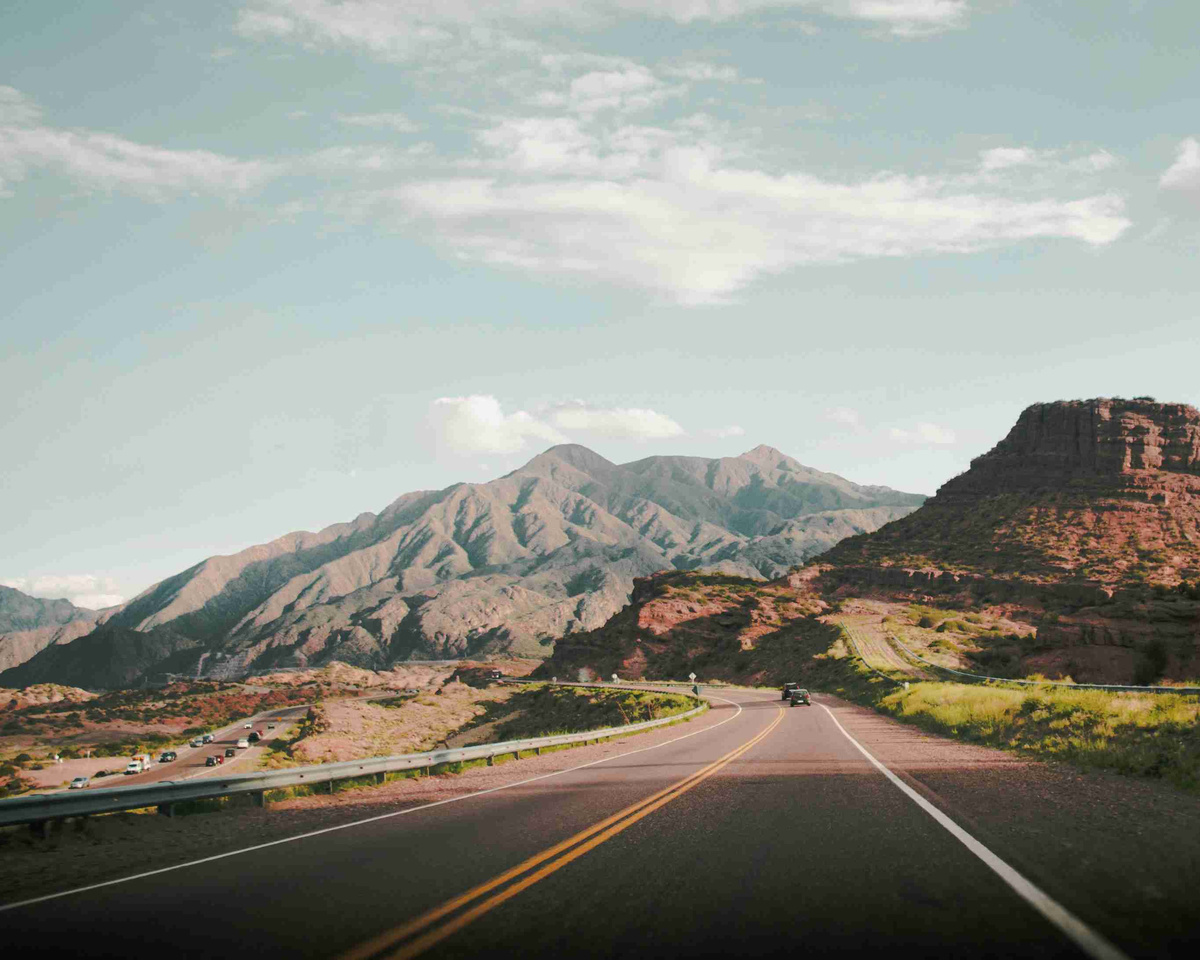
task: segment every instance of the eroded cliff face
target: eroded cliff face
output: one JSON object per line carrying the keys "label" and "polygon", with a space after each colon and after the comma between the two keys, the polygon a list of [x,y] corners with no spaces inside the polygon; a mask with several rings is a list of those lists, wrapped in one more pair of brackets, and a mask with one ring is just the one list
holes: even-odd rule
{"label": "eroded cliff face", "polygon": [[[1066,648],[1117,647],[1153,651],[1162,676],[1184,678],[1200,667],[1200,412],[1191,406],[1142,400],[1098,399],[1037,404],[1025,410],[1007,436],[989,452],[973,460],[969,471],[949,481],[920,510],[871,534],[850,538],[819,558],[827,587],[845,596],[867,591],[1013,605],[1015,614],[1037,622],[1040,640]],[[1111,682],[1131,682],[1131,677],[1112,675]]]}
{"label": "eroded cliff face", "polygon": [[[1200,481],[1200,411],[1185,404],[1165,404],[1147,400],[1098,399],[1035,404],[1024,411],[1010,432],[993,450],[973,460],[969,471],[945,484],[938,494],[1046,488],[1073,482],[1097,482],[1101,484],[1133,485],[1139,472],[1182,474]],[[1200,487],[1200,483],[1184,485]]]}

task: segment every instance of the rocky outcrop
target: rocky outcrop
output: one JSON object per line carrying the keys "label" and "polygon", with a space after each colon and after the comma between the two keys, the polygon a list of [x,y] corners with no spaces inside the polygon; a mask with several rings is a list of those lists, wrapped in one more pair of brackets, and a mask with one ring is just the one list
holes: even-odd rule
{"label": "rocky outcrop", "polygon": [[1148,400],[1096,399],[1092,400],[1034,404],[1024,411],[1008,435],[994,449],[972,461],[970,471],[946,483],[938,494],[1026,489],[1039,490],[1066,484],[1092,481],[1100,486],[1119,485],[1144,471],[1189,475],[1200,480],[1200,411],[1184,404],[1163,404]]}
{"label": "rocky outcrop", "polygon": [[1200,666],[1200,413],[1193,407],[1147,400],[1099,399],[1037,404],[1026,409],[1008,435],[989,452],[973,460],[969,471],[947,482],[921,509],[870,534],[846,539],[820,558],[825,586],[843,595],[870,590],[1015,605],[1013,616],[1036,622],[1040,641],[1065,647],[1097,645],[1153,651],[1162,676],[1183,676]]}
{"label": "rocky outcrop", "polygon": [[811,591],[796,588],[790,575],[768,582],[724,575],[665,571],[634,581],[629,604],[597,629],[564,637],[534,676],[573,679],[609,678],[614,672],[624,679],[683,679],[692,671],[703,680],[716,679],[751,684],[774,684],[782,679],[805,680],[819,665],[813,657],[825,653],[837,637],[837,630],[814,617],[826,607]]}
{"label": "rocky outcrop", "polygon": [[634,579],[662,569],[706,569],[751,578],[776,577],[848,535],[872,530],[915,509],[925,498],[880,487],[867,487],[809,468],[766,445],[731,458],[652,457],[619,466],[576,444],[552,448],[496,481],[407,494],[382,511],[312,533],[295,533],[234,555],[210,558],[152,587],[111,614],[99,629],[68,644],[47,649],[2,676],[7,685],[55,680],[104,687],[161,678],[169,672],[227,678],[274,667],[316,667],[335,659],[374,669],[405,660],[502,654],[545,657],[559,638],[599,627],[627,602]]}

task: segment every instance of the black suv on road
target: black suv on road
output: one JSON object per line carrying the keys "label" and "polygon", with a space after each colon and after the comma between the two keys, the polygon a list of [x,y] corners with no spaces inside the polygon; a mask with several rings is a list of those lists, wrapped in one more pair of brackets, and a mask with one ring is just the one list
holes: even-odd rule
{"label": "black suv on road", "polygon": [[791,690],[788,698],[790,702],[790,706],[794,707],[799,704],[806,705],[811,705],[811,699],[808,691],[803,688],[796,687]]}
{"label": "black suv on road", "polygon": [[786,700],[790,697],[791,692],[799,687],[799,684],[795,682],[786,682],[783,686],[781,700]]}

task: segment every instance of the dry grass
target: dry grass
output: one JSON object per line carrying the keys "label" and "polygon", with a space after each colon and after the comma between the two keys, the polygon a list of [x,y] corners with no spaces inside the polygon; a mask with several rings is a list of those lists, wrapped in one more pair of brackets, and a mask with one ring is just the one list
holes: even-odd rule
{"label": "dry grass", "polygon": [[1200,698],[1175,695],[1124,693],[1044,687],[1021,689],[991,685],[926,682],[879,697],[876,705],[885,712],[936,732],[993,746],[1006,747],[1041,757],[1067,760],[1078,765],[1110,769],[1121,773],[1165,779],[1187,790],[1200,790]]}

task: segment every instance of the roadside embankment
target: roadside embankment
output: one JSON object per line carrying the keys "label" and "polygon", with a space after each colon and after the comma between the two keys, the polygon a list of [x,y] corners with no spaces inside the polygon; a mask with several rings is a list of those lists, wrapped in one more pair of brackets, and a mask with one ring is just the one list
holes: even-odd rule
{"label": "roadside embankment", "polygon": [[[520,758],[498,757],[491,766],[485,760],[434,767],[430,776],[417,771],[390,774],[384,783],[345,781],[308,788],[272,791],[266,809],[255,807],[247,796],[177,805],[177,817],[158,816],[151,810],[95,816],[52,825],[42,840],[23,827],[0,828],[0,903],[154,869],[423,805],[493,789],[586,764],[629,751],[645,749],[702,730],[729,717],[735,706],[719,699],[713,710],[647,731],[575,747],[544,748],[541,755],[523,751]],[[618,704],[634,722],[644,720],[648,709],[663,717],[674,716],[679,702],[688,710],[695,705],[689,697],[629,690],[571,691],[578,703],[565,700],[567,695],[547,697],[538,688],[498,687],[525,709],[515,708],[501,720],[543,726],[561,721],[565,702],[587,722],[579,731],[608,726],[600,720]],[[217,816],[185,815],[220,810]]]}
{"label": "roadside embankment", "polygon": [[1058,686],[1014,686],[1001,682],[970,684],[929,680],[896,671],[890,679],[862,663],[843,640],[830,649],[822,688],[930,732],[972,743],[1008,749],[1036,759],[1065,761],[1077,766],[1166,781],[1188,792],[1200,792],[1200,698],[1178,694],[1115,692]]}

